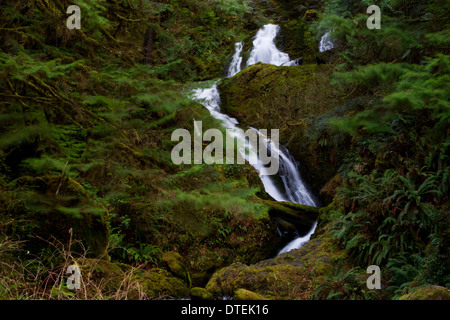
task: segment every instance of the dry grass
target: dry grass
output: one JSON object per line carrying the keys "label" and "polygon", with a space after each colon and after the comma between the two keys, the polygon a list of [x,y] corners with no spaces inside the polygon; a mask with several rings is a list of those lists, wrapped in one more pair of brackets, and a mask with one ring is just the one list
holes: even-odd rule
{"label": "dry grass", "polygon": [[[52,249],[51,255],[44,258],[27,254],[21,247],[23,241],[13,240],[4,235],[0,235],[0,299],[9,300],[90,300],[125,300],[129,299],[138,300],[153,298],[146,295],[135,276],[139,269],[133,268],[123,271],[119,268],[110,274],[106,273],[99,277],[98,271],[107,260],[88,258],[85,250],[82,254],[72,252],[71,247],[80,242],[70,239],[69,243],[64,244],[55,239],[51,242],[47,241]],[[66,273],[70,265],[79,265],[82,271],[80,289],[68,290],[67,281],[71,274]],[[22,256],[30,256],[26,260],[19,258]],[[50,263],[46,261],[59,261],[56,263]]]}

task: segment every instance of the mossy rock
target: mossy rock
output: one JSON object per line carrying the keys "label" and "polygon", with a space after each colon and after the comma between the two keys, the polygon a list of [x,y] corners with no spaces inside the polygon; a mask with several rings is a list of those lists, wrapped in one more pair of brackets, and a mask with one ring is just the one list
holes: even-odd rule
{"label": "mossy rock", "polygon": [[193,299],[206,300],[213,300],[213,296],[211,292],[210,292],[204,288],[198,287],[194,287],[190,289],[190,294]]}
{"label": "mossy rock", "polygon": [[234,294],[233,298],[236,300],[269,300],[262,295],[254,292],[252,292],[252,291],[240,288],[235,291]]}
{"label": "mossy rock", "polygon": [[186,282],[177,277],[175,277],[165,270],[157,268],[154,268],[148,271],[142,271],[136,275],[135,279],[139,282],[141,289],[146,296],[153,299],[158,299],[170,297],[176,298],[187,297],[190,295],[190,291]]}
{"label": "mossy rock", "polygon": [[237,119],[243,127],[248,126],[258,129],[267,129],[270,134],[270,129],[278,129],[280,134],[279,141],[298,160],[301,175],[311,188],[314,193],[318,194],[323,187],[337,172],[348,146],[348,142],[332,135],[327,120],[339,115],[336,110],[341,94],[330,85],[331,78],[334,68],[332,64],[326,64],[306,63],[300,66],[292,67],[279,67],[262,63],[258,63],[246,68],[232,78],[225,79],[219,84],[221,99],[221,108],[224,112]]}
{"label": "mossy rock", "polygon": [[[103,294],[112,294],[119,291],[124,284],[123,282],[125,279],[125,272],[117,265],[111,262],[104,259],[97,259],[85,258],[77,261],[81,271],[81,275],[84,280],[84,283],[94,283],[96,288],[100,290]],[[88,284],[88,288],[90,287]]]}
{"label": "mossy rock", "polygon": [[176,276],[186,281],[190,282],[189,274],[186,268],[186,266],[183,258],[179,253],[171,251],[172,252],[165,252],[162,256],[161,260],[172,273]]}
{"label": "mossy rock", "polygon": [[99,290],[103,296],[119,296],[124,298],[133,300],[145,298],[152,299],[157,299],[171,297],[177,298],[189,296],[189,289],[187,283],[163,269],[155,268],[148,270],[144,270],[120,263],[114,263],[104,259],[97,259],[83,258],[76,262],[80,266],[82,278],[88,290]]}
{"label": "mossy rock", "polygon": [[[314,58],[318,51],[318,45],[308,25],[309,21],[303,19],[299,20],[293,19],[286,22],[280,22],[280,32],[276,39],[275,39],[277,47],[284,52],[288,53],[291,59],[294,59],[302,57],[304,63],[310,63],[314,62]],[[308,10],[305,15],[308,13]]]}
{"label": "mossy rock", "polygon": [[446,288],[441,286],[432,285],[428,285],[423,287],[420,287],[407,294],[400,297],[400,300],[450,300],[450,290]]}
{"label": "mossy rock", "polygon": [[315,10],[313,9],[311,9],[306,11],[303,17],[303,20],[306,21],[311,22],[309,21],[314,21],[318,20],[319,17],[319,13]]}
{"label": "mossy rock", "polygon": [[233,295],[237,290],[242,289],[248,290],[264,296],[271,299],[311,299],[321,280],[331,269],[336,260],[341,258],[345,255],[338,250],[333,242],[328,235],[323,234],[309,242],[299,249],[290,251],[271,259],[264,260],[252,265],[246,265],[242,263],[235,263],[216,272],[211,278],[206,286],[206,289],[216,295]]}
{"label": "mossy rock", "polygon": [[301,225],[307,228],[311,228],[315,221],[316,221],[319,214],[319,208],[288,202],[280,202],[268,200],[260,200],[265,204],[269,206],[269,214],[279,217],[283,219],[296,225]]}

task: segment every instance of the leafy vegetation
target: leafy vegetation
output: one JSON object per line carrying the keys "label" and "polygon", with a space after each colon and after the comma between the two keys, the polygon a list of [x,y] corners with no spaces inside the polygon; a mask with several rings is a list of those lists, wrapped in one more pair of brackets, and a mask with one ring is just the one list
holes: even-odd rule
{"label": "leafy vegetation", "polygon": [[341,60],[333,77],[333,83],[347,92],[350,97],[370,96],[368,103],[352,114],[343,115],[330,121],[336,131],[352,135],[352,146],[340,170],[344,181],[335,200],[335,209],[329,218],[333,234],[360,267],[374,264],[384,267],[387,289],[396,297],[406,293],[410,287],[428,284],[448,285],[448,228],[449,224],[448,171],[449,118],[450,112],[448,85],[449,81],[449,68],[448,41],[441,36],[448,31],[448,4],[441,1],[416,1],[413,5],[403,1],[375,1],[382,9],[382,28],[378,30],[365,29],[364,1],[327,1],[325,8],[325,13],[317,28],[325,28],[333,30],[332,36],[339,49]]}
{"label": "leafy vegetation", "polygon": [[[281,0],[174,0],[150,1],[139,0],[5,1],[0,4],[0,87],[0,299],[152,299],[187,296],[191,287],[204,287],[215,294],[232,294],[246,286],[269,298],[378,299],[418,296],[413,288],[449,287],[449,119],[450,111],[449,2],[444,0],[317,1]],[[295,57],[304,56],[304,65],[287,68],[258,64],[221,83],[224,109],[249,126],[280,129],[282,142],[303,164],[304,174],[324,203],[315,237],[303,250],[261,262],[276,253],[282,242],[266,207],[258,198],[265,198],[257,173],[251,166],[217,165],[174,165],[169,156],[175,143],[169,138],[174,129],[185,128],[193,132],[193,119],[203,121],[204,130],[219,126],[203,107],[191,101],[185,93],[193,82],[221,77],[238,40],[248,44],[257,29],[272,18],[283,27],[278,45]],[[72,264],[78,264],[86,275],[81,292],[66,289],[65,269]],[[383,293],[367,291],[364,270],[371,264],[381,266]],[[367,5],[378,4],[382,11],[381,30],[366,29]],[[68,30],[66,8],[73,3],[81,7],[82,30]],[[319,37],[329,30],[335,46],[326,62],[317,51]],[[172,251],[182,260],[182,278],[162,258]]]}

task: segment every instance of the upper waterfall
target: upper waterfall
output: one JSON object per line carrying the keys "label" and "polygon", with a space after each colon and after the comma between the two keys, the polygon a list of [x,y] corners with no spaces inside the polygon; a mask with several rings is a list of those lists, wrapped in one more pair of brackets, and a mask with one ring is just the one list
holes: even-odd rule
{"label": "upper waterfall", "polygon": [[259,30],[256,35],[253,42],[253,48],[250,54],[250,56],[247,62],[247,66],[255,64],[259,62],[270,64],[278,66],[294,66],[298,64],[298,60],[291,60],[288,54],[281,51],[276,47],[275,40],[281,28],[277,25],[269,24]]}
{"label": "upper waterfall", "polygon": [[325,51],[330,50],[334,47],[334,43],[333,43],[330,38],[331,32],[330,30],[323,35],[319,44],[319,52],[323,52]]}

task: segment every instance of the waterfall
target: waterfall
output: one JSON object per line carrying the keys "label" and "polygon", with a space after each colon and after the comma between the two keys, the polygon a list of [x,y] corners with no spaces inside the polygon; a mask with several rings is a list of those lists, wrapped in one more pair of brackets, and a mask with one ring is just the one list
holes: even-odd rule
{"label": "waterfall", "polygon": [[243,49],[243,45],[245,45],[241,42],[235,44],[235,53],[230,64],[228,72],[228,77],[233,77],[233,76],[241,71],[241,67],[242,61],[241,53]]}
{"label": "waterfall", "polygon": [[250,54],[250,56],[247,62],[247,66],[255,64],[259,62],[270,64],[278,66],[295,66],[299,64],[299,59],[291,60],[288,54],[280,51],[275,44],[275,39],[280,31],[280,27],[278,25],[268,24],[258,31],[254,39],[253,44],[253,48]]}
{"label": "waterfall", "polygon": [[319,44],[319,52],[323,52],[329,50],[331,50],[334,46],[333,42],[331,41],[330,36],[331,32],[329,31],[322,36],[322,37]]}
{"label": "waterfall", "polygon": [[[258,130],[251,128],[255,130],[261,140],[270,151],[278,154],[279,162],[279,171],[277,176],[262,175],[264,165],[259,161],[250,164],[258,171],[266,192],[277,201],[285,201],[312,206],[318,205],[301,178],[299,171],[298,163],[285,147],[281,145],[276,146],[268,138],[263,136]],[[265,26],[257,32],[253,42],[253,47],[246,65],[249,66],[258,62],[262,62],[279,66],[292,66],[296,65],[298,59],[291,61],[289,55],[278,50],[275,44],[275,39],[281,27],[270,24]],[[205,106],[213,117],[221,122],[222,126],[227,129],[238,129],[238,121],[221,112],[220,109],[220,96],[217,81],[207,88],[198,88],[193,90],[192,94],[192,98]],[[232,77],[241,70],[242,59],[241,54],[243,47],[243,43],[236,43],[236,50],[228,69],[228,77]],[[283,248],[280,253],[299,248],[308,241],[315,230],[316,224],[314,224],[309,232],[305,235],[299,236]],[[248,159],[247,153],[252,152],[257,152],[256,146],[248,145],[244,144],[249,150],[238,150],[242,157]],[[234,130],[236,138],[244,142],[245,137],[241,132]]]}
{"label": "waterfall", "polygon": [[313,226],[309,232],[305,235],[301,237],[300,236],[296,238],[287,244],[284,248],[279,251],[278,255],[283,253],[288,252],[291,250],[300,248],[301,247],[309,241],[311,237],[314,232],[317,225],[316,221]]}

